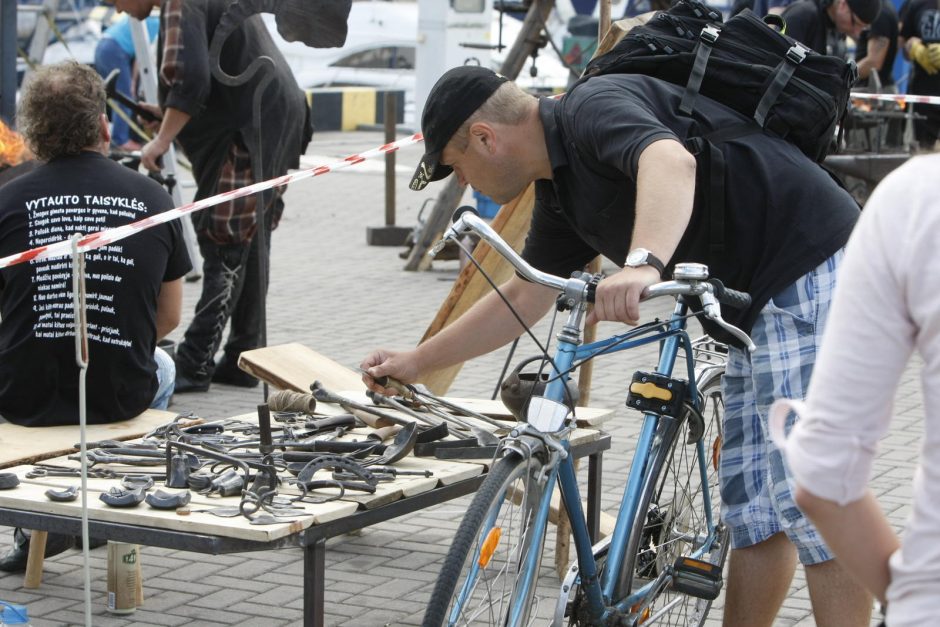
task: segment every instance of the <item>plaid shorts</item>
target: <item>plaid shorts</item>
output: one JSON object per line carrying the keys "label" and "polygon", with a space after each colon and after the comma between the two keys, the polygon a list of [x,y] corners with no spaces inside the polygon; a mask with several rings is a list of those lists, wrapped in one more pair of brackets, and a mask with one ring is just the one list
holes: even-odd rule
{"label": "plaid shorts", "polygon": [[732,548],[743,548],[757,544],[783,531],[797,548],[802,564],[816,564],[833,558],[820,535],[797,507],[792,495],[793,482],[780,452],[771,441],[768,426],[768,409],[776,398],[803,399],[806,393],[827,317],[835,284],[836,270],[843,256],[842,250],[774,296],[761,311],[750,335],[758,349],[752,353],[731,348],[722,387],[725,405],[724,432],[719,472],[723,520],[731,531]]}

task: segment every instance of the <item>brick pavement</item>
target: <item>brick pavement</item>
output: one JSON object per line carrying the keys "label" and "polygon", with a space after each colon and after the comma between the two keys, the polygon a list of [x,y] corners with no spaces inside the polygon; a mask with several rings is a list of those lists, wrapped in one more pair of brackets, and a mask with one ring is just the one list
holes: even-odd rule
{"label": "brick pavement", "polygon": [[[457,262],[436,262],[430,272],[406,273],[398,254],[403,249],[366,246],[365,228],[384,224],[384,183],[380,163],[366,163],[354,169],[296,183],[287,191],[287,209],[279,229],[274,233],[268,316],[268,343],[301,342],[348,366],[356,366],[369,349],[379,346],[406,347],[416,343],[447,293],[457,272]],[[300,625],[303,602],[301,595],[302,558],[300,549],[212,556],[147,547],[142,552],[146,602],[134,614],[120,618],[105,612],[105,548],[92,550],[93,608],[96,625]],[[327,556],[327,625],[364,627],[417,624],[444,554],[469,499],[463,498],[329,541]],[[894,431],[883,442],[871,486],[898,527],[908,514],[914,451],[922,437],[922,405],[914,368],[903,379]],[[604,456],[603,507],[614,514],[638,426],[637,414],[621,409],[626,378],[638,367],[649,367],[653,359],[652,348],[609,358],[595,368],[592,404],[618,409],[608,427],[614,436],[613,449]],[[28,604],[34,627],[83,623],[80,553],[71,551],[46,561],[44,581],[39,591],[23,590],[21,574],[0,576],[0,599]],[[249,412],[261,399],[261,392],[216,384],[208,393],[176,396],[172,410],[192,412],[209,419]],[[308,164],[319,164],[382,144],[380,133],[320,133],[310,146]],[[398,153],[398,225],[414,226],[423,200],[434,198],[436,187],[418,194],[407,189],[410,172],[422,149],[418,145]],[[467,364],[450,391],[457,395],[486,397],[491,394],[506,351]],[[804,580],[800,568],[776,624],[781,627],[814,625]],[[554,543],[550,537],[538,593],[540,618],[550,615],[557,587],[550,568]],[[180,339],[199,295],[199,283],[185,285],[183,325],[170,337]],[[9,529],[0,529],[0,550],[5,550],[10,537]],[[523,343],[516,356],[532,355],[532,345]],[[661,308],[647,308],[651,316],[669,313]],[[536,333],[544,342],[549,333],[544,325]],[[602,325],[598,333],[612,333],[615,326]]]}

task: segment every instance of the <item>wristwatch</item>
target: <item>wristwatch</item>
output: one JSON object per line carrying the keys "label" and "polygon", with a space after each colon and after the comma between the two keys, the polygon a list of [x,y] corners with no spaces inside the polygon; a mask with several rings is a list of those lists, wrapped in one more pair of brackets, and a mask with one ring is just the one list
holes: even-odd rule
{"label": "wristwatch", "polygon": [[646,265],[651,266],[657,270],[661,277],[665,270],[665,264],[650,251],[644,248],[635,248],[628,253],[624,264],[629,267],[640,267]]}

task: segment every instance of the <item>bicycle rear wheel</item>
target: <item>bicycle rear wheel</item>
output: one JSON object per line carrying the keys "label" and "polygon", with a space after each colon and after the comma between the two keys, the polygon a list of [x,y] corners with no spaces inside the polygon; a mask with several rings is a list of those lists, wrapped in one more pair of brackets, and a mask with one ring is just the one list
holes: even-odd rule
{"label": "bicycle rear wheel", "polygon": [[[703,487],[696,445],[687,442],[686,430],[682,428],[692,416],[671,430],[653,463],[629,541],[621,579],[621,588],[627,593],[634,593],[654,581],[681,556],[690,557],[716,565],[723,571],[728,549],[728,531],[719,521],[720,499],[718,479],[718,465],[722,439],[723,404],[720,387],[720,370],[712,369],[699,383],[699,389],[704,401],[702,406],[703,434],[706,468],[706,483]],[[644,603],[630,610],[644,620],[644,625],[703,625],[713,601],[679,592],[667,584],[648,597]],[[710,528],[706,517],[704,495],[705,491],[710,495],[711,519],[716,527]],[[709,538],[714,541],[708,550],[702,550]]]}
{"label": "bicycle rear wheel", "polygon": [[528,625],[544,540],[544,529],[536,530],[534,520],[544,490],[538,479],[541,463],[534,459],[526,459],[511,453],[494,465],[475,496],[458,530],[432,594],[423,622],[424,627],[438,627],[442,625],[505,625],[513,609],[513,600],[526,558],[531,554],[537,555],[535,573],[526,595],[516,603],[520,625]]}

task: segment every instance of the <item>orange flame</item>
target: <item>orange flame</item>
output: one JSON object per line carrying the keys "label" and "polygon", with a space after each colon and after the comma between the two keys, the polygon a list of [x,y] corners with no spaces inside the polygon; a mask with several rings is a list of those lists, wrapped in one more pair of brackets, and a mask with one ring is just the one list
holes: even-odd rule
{"label": "orange flame", "polygon": [[7,126],[0,119],[0,166],[14,166],[19,164],[25,159],[25,145],[21,136]]}

